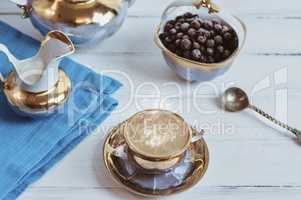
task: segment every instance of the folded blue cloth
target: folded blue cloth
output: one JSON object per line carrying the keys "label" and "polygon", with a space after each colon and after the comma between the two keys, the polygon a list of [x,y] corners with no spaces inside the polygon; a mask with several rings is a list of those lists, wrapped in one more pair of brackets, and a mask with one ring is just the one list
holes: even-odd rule
{"label": "folded blue cloth", "polygon": [[[117,101],[109,96],[121,87],[120,83],[108,77],[97,74],[91,70],[69,59],[64,59],[59,66],[70,76],[73,87],[72,95],[62,110],[58,113],[47,118],[35,119],[26,118],[17,116],[8,106],[4,95],[0,90],[0,200],[10,200],[15,199],[32,183],[38,179],[51,167],[60,160],[98,126],[112,111],[117,105]],[[33,56],[37,51],[40,45],[39,42],[25,35],[4,23],[0,21],[0,42],[6,45],[17,58],[21,59]],[[12,69],[6,57],[1,53],[0,60],[0,71],[4,74],[6,74]]]}

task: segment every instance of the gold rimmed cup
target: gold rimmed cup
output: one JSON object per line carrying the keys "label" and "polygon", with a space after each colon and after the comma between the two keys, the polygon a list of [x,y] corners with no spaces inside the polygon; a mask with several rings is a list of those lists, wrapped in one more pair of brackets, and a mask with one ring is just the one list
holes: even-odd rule
{"label": "gold rimmed cup", "polygon": [[190,127],[180,116],[172,112],[164,110],[154,109],[140,112],[120,124],[109,132],[103,147],[103,155],[105,165],[112,178],[131,192],[148,197],[154,197],[170,195],[182,192],[192,187],[200,181],[206,172],[209,162],[209,153],[207,145],[203,137],[203,132]]}
{"label": "gold rimmed cup", "polygon": [[151,170],[167,170],[178,164],[184,156],[185,152],[190,145],[192,140],[192,128],[185,122],[183,118],[176,114],[169,111],[161,110],[145,110],[134,115],[126,122],[123,129],[125,140],[129,148],[131,154],[135,162],[144,169]]}

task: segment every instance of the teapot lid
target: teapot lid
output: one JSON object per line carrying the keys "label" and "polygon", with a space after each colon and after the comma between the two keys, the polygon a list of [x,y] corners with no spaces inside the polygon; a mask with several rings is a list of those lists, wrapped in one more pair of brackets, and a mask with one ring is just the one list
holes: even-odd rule
{"label": "teapot lid", "polygon": [[34,12],[39,16],[54,23],[63,23],[75,27],[82,25],[93,24],[98,23],[96,24],[104,25],[111,21],[118,13],[122,6],[123,0],[32,0],[31,5]]}

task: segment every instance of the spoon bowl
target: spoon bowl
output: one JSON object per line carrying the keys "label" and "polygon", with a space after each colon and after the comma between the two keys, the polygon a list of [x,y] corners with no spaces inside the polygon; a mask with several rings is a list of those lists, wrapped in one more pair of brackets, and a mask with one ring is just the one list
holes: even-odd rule
{"label": "spoon bowl", "polygon": [[230,112],[238,112],[248,108],[254,111],[268,120],[292,133],[296,136],[298,141],[301,145],[301,131],[286,124],[274,118],[274,117],[255,106],[250,104],[249,99],[246,93],[241,89],[236,87],[232,87],[232,88],[227,89],[224,93],[221,98],[222,104],[223,109]]}
{"label": "spoon bowl", "polygon": [[232,88],[227,89],[224,93],[222,97],[222,105],[224,109],[230,112],[236,112],[241,111],[248,107],[250,104],[249,105],[249,100],[247,94],[241,89],[236,87],[232,87]]}

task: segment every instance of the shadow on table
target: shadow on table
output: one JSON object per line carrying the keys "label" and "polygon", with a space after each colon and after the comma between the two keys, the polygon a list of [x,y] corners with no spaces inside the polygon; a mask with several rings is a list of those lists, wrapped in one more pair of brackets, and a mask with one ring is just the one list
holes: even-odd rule
{"label": "shadow on table", "polygon": [[93,156],[93,165],[95,174],[100,188],[107,191],[111,197],[115,196],[116,198],[121,199],[133,200],[137,199],[148,199],[148,198],[136,195],[132,193],[131,193],[125,189],[120,185],[113,180],[106,168],[103,159],[103,145],[106,138],[104,138],[99,141],[97,148],[94,152],[95,152]]}
{"label": "shadow on table", "polygon": [[[282,131],[281,128],[276,125],[258,114],[257,114],[251,110],[246,109],[245,111],[240,111],[245,113],[245,116],[249,118],[251,124],[251,121],[254,121],[254,123],[260,123],[264,125],[267,128],[273,129],[275,132],[275,133],[284,138],[289,138],[293,140],[296,144],[301,145],[300,143],[295,136],[291,135],[293,134],[283,129]],[[224,109],[222,105],[221,98],[221,97],[217,98],[216,99],[216,104],[219,109]],[[233,114],[235,114],[234,112]]]}

